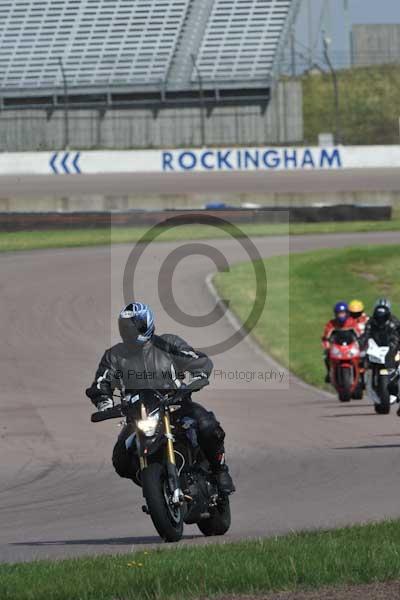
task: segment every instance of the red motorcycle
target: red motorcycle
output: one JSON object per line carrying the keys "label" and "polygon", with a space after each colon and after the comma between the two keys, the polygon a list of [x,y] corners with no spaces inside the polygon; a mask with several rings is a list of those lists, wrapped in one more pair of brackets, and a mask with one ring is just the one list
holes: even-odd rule
{"label": "red motorcycle", "polygon": [[363,383],[360,348],[356,333],[352,330],[337,330],[333,332],[330,340],[331,344],[329,351],[330,371],[330,379],[337,392],[341,402],[349,402],[351,398],[358,399],[362,399],[364,386]]}

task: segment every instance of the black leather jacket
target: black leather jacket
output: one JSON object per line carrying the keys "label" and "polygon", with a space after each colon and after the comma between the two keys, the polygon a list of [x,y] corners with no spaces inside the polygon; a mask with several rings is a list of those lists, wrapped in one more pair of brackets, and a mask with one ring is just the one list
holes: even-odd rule
{"label": "black leather jacket", "polygon": [[364,334],[363,333],[362,339],[366,344],[369,338],[373,338],[378,345],[385,345],[389,344],[398,345],[400,340],[400,323],[396,317],[392,316],[388,322],[382,327],[379,326],[373,317],[367,322]]}
{"label": "black leather jacket", "polygon": [[366,348],[369,339],[372,338],[380,346],[389,346],[389,351],[386,359],[387,367],[393,368],[394,364],[394,358],[400,346],[400,322],[393,314],[389,321],[382,327],[378,326],[378,325],[374,318],[371,318],[366,325],[365,331],[361,339],[361,345]]}
{"label": "black leather jacket", "polygon": [[94,404],[105,398],[110,398],[117,387],[124,393],[132,393],[142,389],[149,389],[166,390],[179,388],[187,371],[198,387],[199,379],[207,380],[213,368],[213,363],[205,354],[195,350],[180,337],[170,334],[164,334],[160,336],[154,335],[151,340],[139,348],[122,342],[105,351],[101,360],[92,385],[86,390],[86,394]]}

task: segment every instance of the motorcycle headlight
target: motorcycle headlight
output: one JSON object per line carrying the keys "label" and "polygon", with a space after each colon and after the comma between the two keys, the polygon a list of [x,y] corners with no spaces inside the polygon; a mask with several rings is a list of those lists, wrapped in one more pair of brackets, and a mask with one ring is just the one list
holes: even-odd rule
{"label": "motorcycle headlight", "polygon": [[359,356],[360,354],[360,350],[357,348],[354,348],[350,349],[350,355],[353,357]]}
{"label": "motorcycle headlight", "polygon": [[150,437],[154,436],[160,419],[160,414],[158,413],[149,417],[138,421],[137,424],[138,429],[143,432],[146,437]]}
{"label": "motorcycle headlight", "polygon": [[340,349],[336,347],[332,347],[331,350],[332,357],[333,356],[337,356],[335,357],[341,356],[341,351]]}

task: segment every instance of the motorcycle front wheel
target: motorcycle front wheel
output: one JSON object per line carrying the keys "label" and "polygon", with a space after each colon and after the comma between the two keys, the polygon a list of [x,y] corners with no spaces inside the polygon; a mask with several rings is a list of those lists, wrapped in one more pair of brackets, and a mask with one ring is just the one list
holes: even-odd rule
{"label": "motorcycle front wheel", "polygon": [[390,400],[390,394],[388,389],[389,379],[389,375],[379,375],[378,391],[378,395],[380,399],[380,404],[375,404],[375,412],[378,414],[385,415],[390,413],[390,407],[391,409]]}
{"label": "motorcycle front wheel", "polygon": [[148,510],[155,528],[162,539],[167,542],[177,542],[182,538],[183,532],[183,514],[181,508],[173,506],[170,502],[170,495],[168,487],[168,482],[166,470],[161,464],[153,463],[148,466],[141,474],[143,493],[146,500]]}
{"label": "motorcycle front wheel", "polygon": [[338,393],[339,395],[339,400],[342,402],[348,402],[351,400],[352,394],[351,390],[353,381],[352,380],[352,372],[348,369],[343,369],[341,375],[341,388]]}

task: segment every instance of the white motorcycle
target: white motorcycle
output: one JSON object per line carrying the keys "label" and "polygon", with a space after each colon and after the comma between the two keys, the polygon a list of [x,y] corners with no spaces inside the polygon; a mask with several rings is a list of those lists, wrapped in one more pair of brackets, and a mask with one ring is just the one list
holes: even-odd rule
{"label": "white motorcycle", "polygon": [[365,378],[367,394],[373,403],[376,414],[389,414],[391,406],[397,401],[397,397],[390,394],[388,390],[389,378],[389,372],[386,366],[386,357],[389,350],[389,346],[379,346],[372,337],[368,341],[368,347],[366,353],[368,360],[368,368],[366,372]]}

